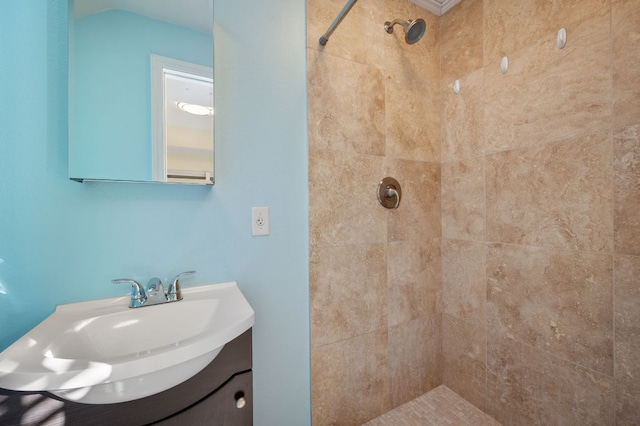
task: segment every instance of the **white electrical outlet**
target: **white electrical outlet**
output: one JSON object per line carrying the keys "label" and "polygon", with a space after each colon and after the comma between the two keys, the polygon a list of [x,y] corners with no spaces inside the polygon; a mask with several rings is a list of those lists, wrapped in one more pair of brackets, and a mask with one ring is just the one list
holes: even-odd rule
{"label": "white electrical outlet", "polygon": [[252,236],[259,236],[270,235],[270,226],[269,207],[252,207]]}

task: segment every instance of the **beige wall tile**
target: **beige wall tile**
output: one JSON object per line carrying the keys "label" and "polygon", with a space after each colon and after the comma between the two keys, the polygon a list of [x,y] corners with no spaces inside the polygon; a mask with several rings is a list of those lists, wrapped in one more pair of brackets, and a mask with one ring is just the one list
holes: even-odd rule
{"label": "beige wall tile", "polygon": [[489,413],[505,425],[545,425],[556,424],[579,425],[613,425],[613,379],[609,377],[576,365],[528,346],[489,332],[488,349],[488,397],[487,401]]}
{"label": "beige wall tile", "polygon": [[393,76],[387,76],[385,84],[386,122],[386,153],[387,157],[434,162],[440,162],[440,121],[439,90],[437,85],[426,85],[416,82],[408,86],[405,82],[398,80]]}
{"label": "beige wall tile", "polygon": [[443,383],[458,394],[482,410],[486,410],[486,333],[484,320],[476,320],[472,322],[465,322],[451,315],[443,314],[442,326],[443,356]]}
{"label": "beige wall tile", "polygon": [[489,241],[503,242],[601,252],[608,252],[612,249],[613,227],[611,216],[612,207],[611,180],[611,146],[608,133],[603,133],[540,146],[509,151],[487,156],[486,169],[487,237]]}
{"label": "beige wall tile", "polygon": [[308,95],[309,145],[311,149],[324,149],[375,155],[384,155],[385,149],[384,123],[385,113],[384,86],[383,74],[376,68],[308,49]]}
{"label": "beige wall tile", "polygon": [[533,425],[543,425],[540,419],[540,413],[545,409],[539,397],[543,379],[543,360],[541,352],[508,338],[507,338],[488,327],[487,336],[487,413],[506,426]]}
{"label": "beige wall tile", "polygon": [[381,244],[311,248],[310,271],[311,325],[311,336],[313,348],[355,336],[387,328],[387,297],[386,244]]}
{"label": "beige wall tile", "polygon": [[443,312],[468,323],[485,323],[486,293],[487,289],[486,272],[486,244],[482,242],[474,242],[444,239],[442,243],[442,274]]}
{"label": "beige wall tile", "polygon": [[[484,72],[485,89],[484,96],[484,138],[486,150],[490,152],[566,139],[609,129],[611,113],[610,17],[607,9],[602,9],[599,13],[567,27],[569,41],[563,50],[556,47],[556,36],[545,38],[509,56],[509,70],[505,75],[500,72],[500,61],[485,65]],[[516,7],[521,3],[512,2]]]}
{"label": "beige wall tile", "polygon": [[331,55],[382,68],[382,61],[384,53],[384,38],[386,34],[383,28],[384,16],[384,0],[372,0],[357,2],[331,36],[328,42],[324,47],[319,44],[319,39],[328,29],[347,2],[340,0],[307,0],[307,46],[312,49],[323,51]]}
{"label": "beige wall tile", "polygon": [[539,417],[541,424],[546,425],[562,423],[572,425],[612,425],[614,412],[613,401],[614,387],[613,378],[582,367],[554,356],[543,354],[542,358],[544,363],[542,386],[539,398],[544,408]]}
{"label": "beige wall tile", "polygon": [[616,414],[615,416],[616,426],[634,426],[638,425],[638,419],[640,419],[640,404],[638,401],[638,395],[640,395],[640,386],[636,384],[621,383],[616,382],[615,392],[616,404]]}
{"label": "beige wall tile", "polygon": [[399,25],[394,28],[394,33],[385,37],[385,56],[384,60],[386,113],[386,153],[388,157],[435,162],[440,161],[440,98],[439,87],[440,75],[438,39],[438,20],[434,15],[406,1],[386,0],[386,20],[423,18],[428,25],[425,34],[419,42],[409,46],[404,40],[404,33]]}
{"label": "beige wall tile", "polygon": [[392,326],[418,318],[431,316],[441,312],[441,292],[442,288],[441,273],[440,240],[434,239],[422,242],[414,241],[392,242],[388,244],[388,324]]}
{"label": "beige wall tile", "polygon": [[459,94],[455,94],[453,90],[453,80],[443,80],[445,85],[442,89],[442,144],[441,149],[443,162],[468,158],[484,154],[483,123],[484,114],[482,98],[484,70],[478,70],[459,79],[461,88]]}
{"label": "beige wall tile", "polygon": [[385,412],[390,408],[388,359],[387,354],[387,332],[376,332],[345,340],[312,350],[311,354],[312,372],[312,421],[314,426],[336,425],[357,426]]}
{"label": "beige wall tile", "polygon": [[615,266],[615,368],[617,408],[616,413],[617,424],[636,424],[640,419],[640,385],[638,381],[640,374],[640,257],[630,256],[617,256]]}
{"label": "beige wall tile", "polygon": [[491,330],[607,375],[613,376],[613,334],[612,289],[613,268],[611,255],[601,255],[498,244],[489,244],[487,251],[487,323]]}
{"label": "beige wall tile", "polygon": [[375,191],[383,170],[382,158],[378,157],[323,151],[310,151],[309,188],[310,243],[312,247],[339,245],[378,243],[387,241],[387,211],[379,205]]}
{"label": "beige wall tile", "polygon": [[[382,208],[378,203],[378,207],[386,212],[388,219],[388,241],[423,241],[431,238],[440,237],[441,233],[440,216],[441,212],[440,197],[440,165],[436,163],[430,163],[418,161],[400,160],[385,158],[384,163],[385,175],[379,176],[378,181],[387,176],[393,177],[400,183],[402,191],[401,203],[398,209],[389,210]],[[373,196],[376,197],[375,190]]]}
{"label": "beige wall tile", "polygon": [[640,50],[637,46],[640,42],[640,5],[637,0],[620,0],[613,2],[612,7],[613,64],[613,120],[614,128],[640,123]]}
{"label": "beige wall tile", "polygon": [[616,253],[640,255],[640,157],[640,124],[618,130],[614,134],[613,157],[614,195],[614,223],[615,249]]}
{"label": "beige wall tile", "polygon": [[472,240],[484,240],[485,234],[485,194],[484,157],[476,157],[470,159],[453,162],[442,163],[442,182],[441,186],[442,198],[442,233],[445,238]]}
{"label": "beige wall tile", "polygon": [[483,0],[464,0],[441,17],[440,28],[441,58],[442,80],[446,83],[463,77],[472,72],[481,68],[483,64]]}
{"label": "beige wall tile", "polygon": [[441,314],[426,318],[421,318],[389,328],[389,365],[392,406],[398,406],[442,384],[441,327]]}
{"label": "beige wall tile", "polygon": [[484,0],[484,66],[497,61],[498,65],[501,57],[506,54],[510,54],[523,47],[531,45],[544,36],[555,39],[558,29],[562,27],[570,27],[572,23],[582,21],[596,12],[609,7],[609,0],[534,0],[523,2],[496,0]]}

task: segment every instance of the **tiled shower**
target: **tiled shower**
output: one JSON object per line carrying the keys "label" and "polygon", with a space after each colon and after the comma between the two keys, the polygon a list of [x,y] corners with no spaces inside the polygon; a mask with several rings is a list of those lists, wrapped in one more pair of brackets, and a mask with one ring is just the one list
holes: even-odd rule
{"label": "tiled shower", "polygon": [[[309,177],[310,193],[312,412],[314,425],[358,425],[443,384],[506,425],[545,424],[639,424],[640,418],[640,171],[640,2],[636,0],[507,1],[497,0],[464,0],[440,18],[404,0],[370,0],[358,2],[323,49],[316,41],[344,5],[343,0],[307,0],[309,123]],[[406,45],[399,34],[386,35],[381,23],[397,18],[427,20],[427,34],[415,45]],[[393,176],[402,184],[403,198],[398,211],[379,207],[375,193],[379,179]],[[567,45],[560,50],[556,40],[559,28],[567,29]],[[503,57],[508,58],[508,71],[500,70]],[[461,89],[457,95],[452,88],[457,79]]]}

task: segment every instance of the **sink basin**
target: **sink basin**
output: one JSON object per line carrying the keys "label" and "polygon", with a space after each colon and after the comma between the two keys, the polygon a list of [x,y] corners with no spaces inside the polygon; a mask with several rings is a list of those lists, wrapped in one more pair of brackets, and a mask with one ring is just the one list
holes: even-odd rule
{"label": "sink basin", "polygon": [[59,305],[54,313],[0,354],[0,388],[21,391],[47,391],[67,400],[91,404],[117,403],[142,398],[163,391],[181,383],[198,373],[214,359],[226,344],[253,326],[254,312],[240,291],[236,282],[223,283],[183,288],[183,301],[132,309],[128,307],[130,297],[122,297]]}

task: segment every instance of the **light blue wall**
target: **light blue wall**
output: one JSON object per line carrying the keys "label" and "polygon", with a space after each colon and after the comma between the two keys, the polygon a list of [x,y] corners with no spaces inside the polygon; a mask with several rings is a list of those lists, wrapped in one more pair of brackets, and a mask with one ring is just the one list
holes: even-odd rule
{"label": "light blue wall", "polygon": [[[23,0],[3,3],[0,18],[0,91],[5,99],[0,104],[0,349],[6,347],[53,311],[56,304],[127,294],[128,290],[109,283],[113,277],[129,276],[143,281],[155,275],[165,278],[186,268],[199,270],[192,284],[236,279],[256,312],[254,335],[255,425],[304,425],[310,423],[308,276],[308,214],[304,0],[216,0],[216,184],[214,188],[115,183],[76,183],[67,179],[67,0]],[[250,206],[271,206],[271,237],[250,237]]]}
{"label": "light blue wall", "polygon": [[151,84],[150,55],[155,54],[213,68],[213,41],[211,35],[119,10],[110,10],[75,20],[72,52],[74,76],[70,83],[72,96],[70,102],[69,155],[69,176],[80,178],[134,180],[152,180],[152,149],[150,88]]}

